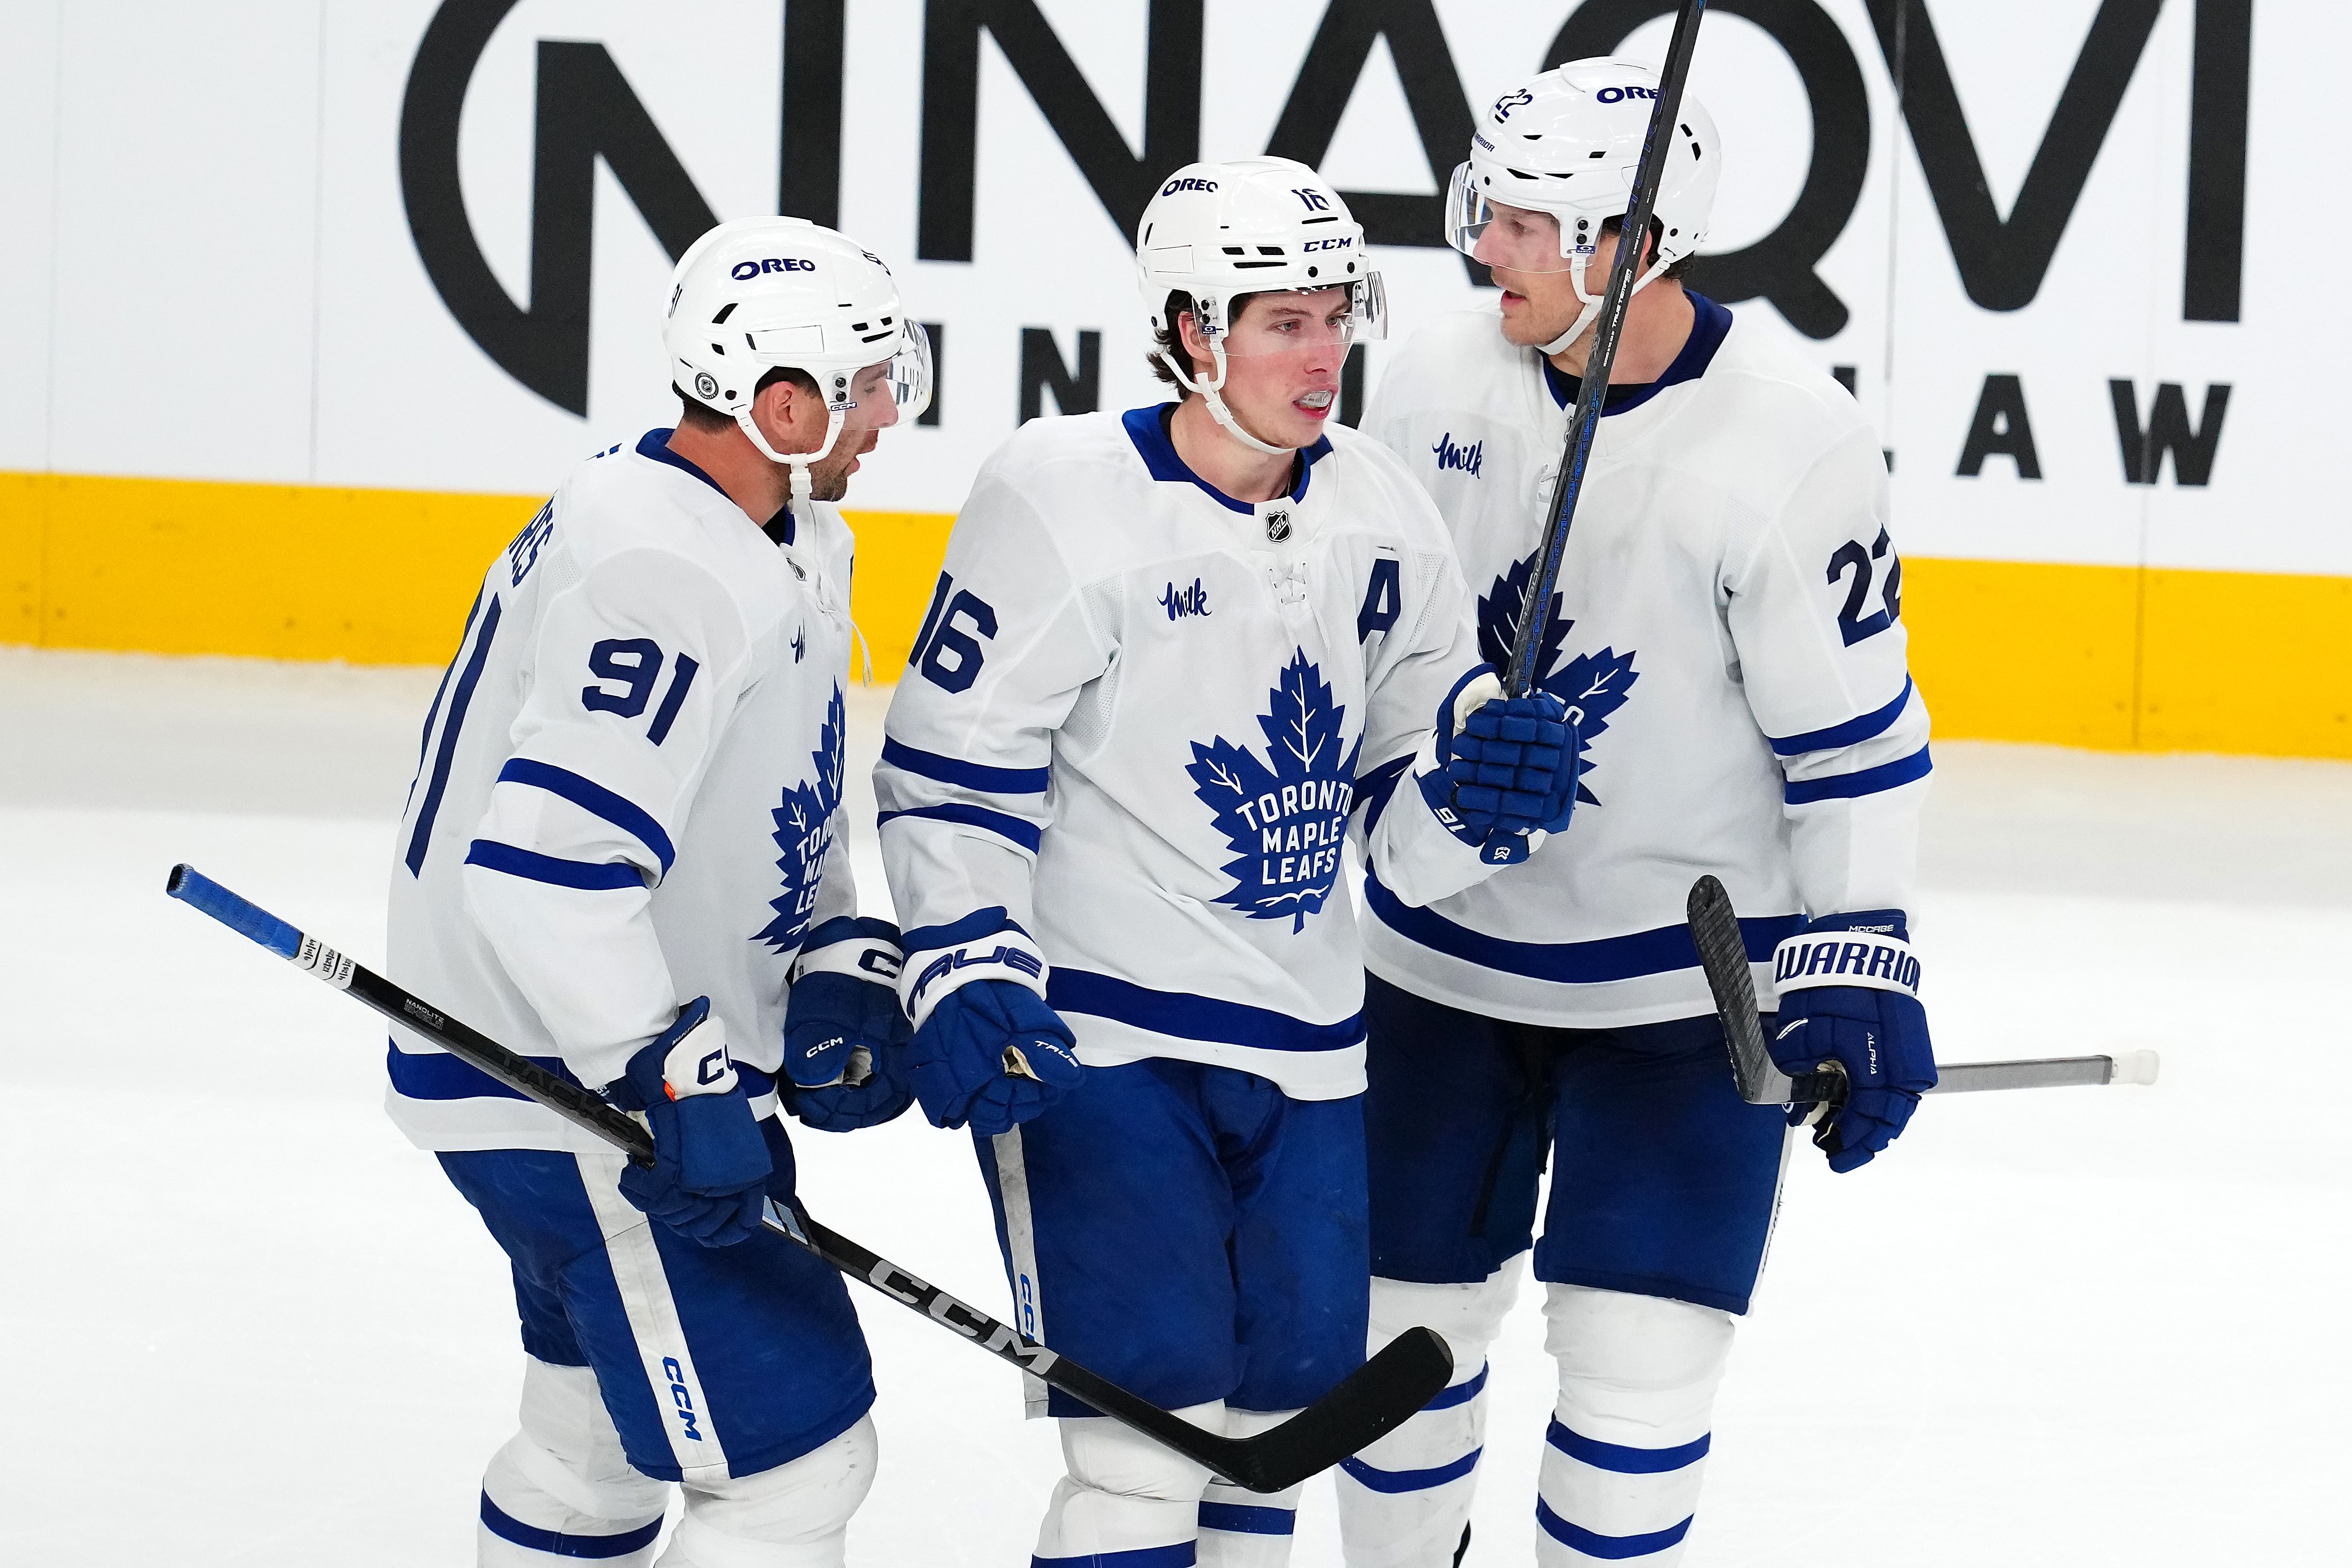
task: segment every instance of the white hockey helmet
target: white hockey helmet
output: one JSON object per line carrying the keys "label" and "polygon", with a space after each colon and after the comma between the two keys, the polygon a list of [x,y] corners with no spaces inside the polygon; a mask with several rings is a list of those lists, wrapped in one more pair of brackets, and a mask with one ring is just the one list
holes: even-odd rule
{"label": "white hockey helmet", "polygon": [[1201,392],[1214,420],[1238,440],[1264,453],[1285,451],[1241,428],[1221,396],[1229,354],[1249,353],[1230,332],[1238,300],[1248,294],[1347,289],[1349,308],[1332,328],[1340,353],[1353,341],[1386,336],[1385,301],[1380,274],[1370,267],[1362,230],[1335,190],[1310,167],[1290,159],[1260,156],[1185,165],[1168,177],[1144,211],[1136,239],[1139,285],[1153,331],[1176,333],[1178,325],[1168,308],[1173,291],[1189,295],[1197,327],[1211,353],[1214,372],[1204,380],[1193,377],[1189,356],[1160,351],[1159,356],[1185,389]]}
{"label": "white hockey helmet", "polygon": [[[794,502],[810,499],[809,466],[830,454],[856,402],[852,393],[860,370],[887,363],[888,390],[903,416],[919,416],[930,399],[931,364],[929,340],[920,324],[906,319],[894,280],[882,260],[835,231],[793,216],[736,219],[714,227],[695,242],[676,267],[664,335],[673,381],[691,397],[730,416],[767,458],[792,466]],[[774,451],[751,417],[752,402],[761,377],[776,367],[800,370],[816,382],[829,412],[824,443],[814,453],[786,454]]]}
{"label": "white hockey helmet", "polygon": [[[1648,125],[1657,99],[1658,73],[1647,64],[1610,56],[1567,62],[1497,99],[1477,126],[1469,159],[1454,171],[1447,200],[1447,239],[1481,263],[1522,271],[1570,272],[1584,309],[1572,327],[1543,352],[1560,353],[1597,314],[1601,296],[1587,288],[1586,267],[1604,220],[1622,219],[1630,206]],[[1703,105],[1685,93],[1652,215],[1661,235],[1654,262],[1635,282],[1636,291],[1704,243],[1721,165],[1719,139]],[[1528,226],[1497,214],[1496,205],[1549,214],[1554,223]]]}

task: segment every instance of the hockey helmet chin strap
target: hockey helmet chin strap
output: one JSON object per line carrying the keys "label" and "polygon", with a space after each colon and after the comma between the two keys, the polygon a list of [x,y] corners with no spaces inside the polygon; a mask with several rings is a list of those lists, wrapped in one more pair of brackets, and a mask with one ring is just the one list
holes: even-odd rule
{"label": "hockey helmet chin strap", "polygon": [[1197,380],[1178,364],[1173,355],[1163,349],[1158,355],[1186,391],[1201,393],[1213,419],[1234,439],[1255,451],[1268,455],[1286,455],[1297,449],[1264,442],[1242,426],[1220,395],[1227,373],[1227,359],[1220,343],[1212,337],[1209,346],[1215,369],[1214,379]]}
{"label": "hockey helmet chin strap", "polygon": [[[1591,324],[1604,300],[1603,296],[1588,293],[1585,287],[1587,255],[1578,254],[1571,258],[1570,274],[1573,288],[1583,308],[1570,327],[1549,343],[1542,345],[1541,352],[1547,356],[1565,352]],[[1662,274],[1668,264],[1662,257],[1636,279],[1632,292],[1638,293]]]}
{"label": "hockey helmet chin strap", "polygon": [[845,426],[846,412],[856,405],[845,402],[829,405],[826,436],[817,449],[806,453],[786,454],[776,451],[758,427],[749,405],[735,416],[737,425],[760,452],[772,461],[790,467],[791,472],[791,505],[803,510],[814,500],[810,468],[832,451]]}

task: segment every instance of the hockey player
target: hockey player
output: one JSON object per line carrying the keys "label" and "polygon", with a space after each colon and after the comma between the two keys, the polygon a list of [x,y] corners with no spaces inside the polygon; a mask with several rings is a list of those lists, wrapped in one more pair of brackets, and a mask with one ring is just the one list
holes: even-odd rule
{"label": "hockey player", "polygon": [[[1718,1377],[1763,1259],[1784,1155],[1780,1117],[1739,1100],[1683,914],[1693,879],[1712,871],[1740,910],[1759,996],[1772,1004],[1770,958],[1826,930],[1842,962],[1781,981],[1773,1048],[1785,1068],[1843,1064],[1853,1093],[1820,1137],[1834,1170],[1851,1170],[1887,1146],[1935,1077],[1923,1013],[1901,984],[1928,717],[1908,677],[1880,446],[1844,390],[1677,279],[1705,235],[1724,151],[1703,108],[1685,98],[1537,668],[1540,687],[1559,696],[1585,749],[1574,824],[1527,863],[1422,909],[1375,863],[1366,880],[1374,1345],[1412,1322],[1437,1326],[1455,1352],[1456,1386],[1346,1467],[1339,1486],[1348,1561],[1356,1568],[1449,1563],[1463,1545],[1483,1434],[1484,1355],[1516,1293],[1547,1154],[1552,1192],[1535,1259],[1560,1381],[1537,1500],[1538,1561],[1674,1563],[1694,1512]],[[1549,70],[1494,103],[1453,184],[1451,239],[1493,269],[1501,300],[1433,321],[1386,368],[1366,423],[1433,493],[1475,590],[1484,656],[1502,663],[1513,637],[1657,87],[1648,67],[1597,58]]]}
{"label": "hockey player", "polygon": [[[1178,403],[1028,424],[983,466],[950,538],[944,572],[890,712],[877,780],[884,854],[903,925],[915,1089],[934,1122],[973,1129],[1022,1328],[1193,1422],[1251,1436],[1322,1394],[1364,1358],[1366,1271],[1360,952],[1347,894],[1334,890],[1349,831],[1401,898],[1418,903],[1474,883],[1565,813],[1570,777],[1558,702],[1541,696],[1506,705],[1477,662],[1464,587],[1435,513],[1394,457],[1349,430],[1328,428],[1349,339],[1381,331],[1381,291],[1345,204],[1304,164],[1256,157],[1178,170],[1142,215],[1137,251],[1145,305]],[[1066,1467],[1040,1531],[1035,1563],[1139,1568],[1196,1560],[1223,1565],[1286,1560],[1296,1500],[1225,1489],[1189,1462],[1034,1384],[1030,1412],[1058,1416]]]}
{"label": "hockey player", "polygon": [[844,237],[797,218],[730,222],[703,236],[677,265],[664,335],[682,419],[583,463],[488,571],[425,725],[421,763],[396,842],[388,940],[392,972],[488,1033],[645,1118],[658,1162],[646,1172],[422,1039],[394,1030],[389,1108],[405,1132],[439,1159],[511,1260],[526,1361],[520,1432],[489,1460],[480,1499],[480,1563],[650,1562],[672,1482],[683,1483],[686,1507],[664,1568],[839,1565],[846,1521],[874,1477],[873,1388],[866,1349],[839,1276],[758,1224],[763,1198],[791,1199],[794,1164],[777,1107],[834,1130],[887,1121],[908,1104],[893,929],[860,919],[839,823],[852,540],[833,506],[880,432],[926,402],[929,353],[883,264]]}

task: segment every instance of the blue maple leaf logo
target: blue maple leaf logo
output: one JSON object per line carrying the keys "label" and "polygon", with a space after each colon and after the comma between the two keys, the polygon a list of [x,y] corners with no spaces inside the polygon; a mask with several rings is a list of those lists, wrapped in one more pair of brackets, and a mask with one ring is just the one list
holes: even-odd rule
{"label": "blue maple leaf logo", "polygon": [[811,922],[824,864],[833,841],[835,815],[840,805],[845,771],[845,713],[843,690],[836,682],[820,731],[812,780],[784,788],[778,807],[772,809],[772,838],[782,852],[776,864],[782,875],[782,892],[770,901],[776,917],[753,937],[780,952],[796,949]]}
{"label": "blue maple leaf logo", "polygon": [[1267,743],[1266,761],[1221,737],[1191,746],[1194,761],[1185,770],[1236,857],[1220,868],[1236,885],[1213,901],[1232,906],[1252,919],[1292,918],[1294,933],[1303,931],[1307,916],[1320,910],[1337,880],[1348,817],[1351,808],[1360,737],[1343,752],[1346,709],[1332,702],[1332,689],[1300,647],[1281,672],[1259,725]]}
{"label": "blue maple leaf logo", "polygon": [[[1607,647],[1559,664],[1568,635],[1575,622],[1560,618],[1561,595],[1555,592],[1547,611],[1537,664],[1537,686],[1563,701],[1588,748],[1578,790],[1579,804],[1601,805],[1588,785],[1592,773],[1590,743],[1608,729],[1608,719],[1625,700],[1638,677],[1633,650],[1621,655]],[[1478,643],[1482,658],[1500,670],[1508,664],[1536,557],[1533,553],[1515,563],[1477,602]]]}

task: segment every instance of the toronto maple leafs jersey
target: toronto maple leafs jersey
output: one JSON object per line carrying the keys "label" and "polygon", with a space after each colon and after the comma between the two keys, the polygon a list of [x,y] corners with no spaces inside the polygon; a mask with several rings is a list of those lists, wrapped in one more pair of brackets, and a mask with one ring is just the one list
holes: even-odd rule
{"label": "toronto maple leafs jersey", "polygon": [[[586,461],[489,569],[425,722],[419,767],[398,831],[390,907],[387,973],[406,988],[551,1070],[601,1088],[694,996],[708,995],[757,1110],[772,1114],[789,969],[812,925],[856,908],[840,816],[852,538],[835,510],[820,503],[781,513],[762,530],[657,430]],[[397,1026],[389,1059],[391,1115],[418,1145],[437,1150],[502,1148],[593,1151],[602,1143]]]}
{"label": "toronto maple leafs jersey", "polygon": [[[1741,916],[1759,995],[1770,1005],[1769,954],[1807,916],[1908,905],[1928,760],[1927,710],[1908,677],[1884,459],[1876,438],[1843,387],[1696,295],[1694,331],[1657,383],[1610,391],[1542,643],[1541,680],[1581,723],[1586,765],[1572,821],[1524,864],[1422,910],[1409,907],[1374,869],[1366,881],[1368,963],[1383,978],[1428,997],[1490,1016],[1559,1026],[1607,1026],[1696,1016],[1713,1008],[1683,922],[1688,889],[1702,872],[1719,876]],[[1507,344],[1489,305],[1445,315],[1419,332],[1386,369],[1365,426],[1408,464],[1444,515],[1474,593],[1483,656],[1507,662],[1559,460],[1575,386],[1535,351]]]}
{"label": "toronto maple leafs jersey", "polygon": [[[889,712],[877,781],[883,852],[906,941],[902,994],[919,1024],[941,995],[970,978],[1014,978],[1038,988],[1076,1032],[1081,1061],[1098,1067],[1160,1056],[1231,1067],[1269,1078],[1297,1099],[1339,1098],[1362,1089],[1361,952],[1349,898],[1336,889],[1350,825],[1399,897],[1425,900],[1486,875],[1475,849],[1448,835],[1403,772],[1426,747],[1438,704],[1477,659],[1464,586],[1438,517],[1391,455],[1354,431],[1338,428],[1301,454],[1293,493],[1256,505],[1230,499],[1194,475],[1173,448],[1171,405],[1031,422],[988,460],[959,517],[926,621]],[[1034,940],[1034,953],[959,946],[999,930],[1004,920]]]}

